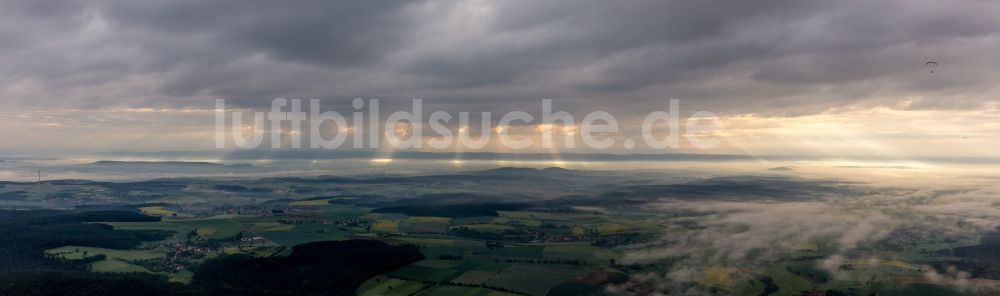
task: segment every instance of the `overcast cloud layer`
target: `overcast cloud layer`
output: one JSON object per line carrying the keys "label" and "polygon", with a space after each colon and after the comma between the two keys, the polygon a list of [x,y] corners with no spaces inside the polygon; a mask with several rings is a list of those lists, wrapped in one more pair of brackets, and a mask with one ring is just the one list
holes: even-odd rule
{"label": "overcast cloud layer", "polygon": [[[378,98],[390,106],[423,97],[426,107],[451,111],[483,111],[536,110],[540,99],[554,99],[558,109],[573,111],[606,110],[620,117],[643,115],[652,108],[666,109],[666,98],[681,98],[684,110],[708,110],[724,115],[798,116],[848,109],[883,107],[904,110],[995,110],[998,102],[996,77],[1000,77],[1000,3],[993,1],[465,1],[461,2],[345,1],[63,1],[3,0],[0,21],[0,108],[10,111],[133,108],[211,109],[215,98],[225,98],[230,106],[263,107],[276,97],[325,99],[334,108],[346,108],[353,97]],[[925,65],[928,60],[940,63],[933,75]]]}
{"label": "overcast cloud layer", "polygon": [[[205,98],[227,98],[248,105],[262,104],[277,96],[350,100],[356,96],[395,99],[425,98],[464,104],[490,101],[494,104],[546,98],[580,101],[652,103],[668,97],[704,102],[706,106],[738,112],[766,112],[771,106],[805,113],[864,101],[892,104],[897,100],[920,96],[915,107],[968,108],[995,99],[1000,27],[1000,4],[992,1],[761,1],[736,3],[715,1],[544,1],[459,2],[215,1],[4,1],[0,25],[2,96],[4,106],[129,107],[209,107]],[[932,77],[923,65],[929,59],[942,64]]]}

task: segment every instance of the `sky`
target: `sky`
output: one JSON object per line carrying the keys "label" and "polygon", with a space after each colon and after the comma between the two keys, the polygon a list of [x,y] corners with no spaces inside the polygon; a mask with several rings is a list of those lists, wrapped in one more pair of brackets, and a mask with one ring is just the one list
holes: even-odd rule
{"label": "sky", "polygon": [[[716,153],[750,155],[880,156],[889,157],[999,157],[1000,105],[1000,54],[1000,1],[978,1],[448,1],[76,1],[0,0],[0,140],[0,152],[214,150],[214,100],[225,99],[227,108],[266,111],[274,98],[320,99],[327,108],[348,114],[353,98],[380,99],[384,111],[407,110],[412,99],[424,99],[425,109],[452,112],[540,112],[542,99],[551,99],[555,109],[572,113],[578,121],[592,110],[612,113],[621,125],[616,144],[602,153]],[[683,116],[699,110],[717,113],[724,129],[710,134],[721,142],[713,149],[697,149],[688,145],[666,151],[645,148],[627,149],[620,143],[638,137],[640,122],[652,110],[666,110],[669,99],[679,99]],[[527,124],[521,129],[525,138],[540,127]],[[481,150],[508,152],[495,143]]]}

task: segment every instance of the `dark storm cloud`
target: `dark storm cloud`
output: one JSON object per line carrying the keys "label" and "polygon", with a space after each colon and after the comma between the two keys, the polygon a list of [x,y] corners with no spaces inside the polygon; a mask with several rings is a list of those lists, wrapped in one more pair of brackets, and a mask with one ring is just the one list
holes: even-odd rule
{"label": "dark storm cloud", "polygon": [[[495,2],[295,1],[64,1],[3,1],[0,52],[0,104],[10,107],[43,106],[84,107],[119,106],[210,107],[212,98],[227,98],[232,105],[263,106],[276,97],[324,98],[344,102],[355,97],[378,97],[388,102],[422,98],[439,108],[487,111],[509,109],[544,98],[556,99],[564,108],[594,108],[636,112],[645,111],[669,98],[681,98],[688,107],[733,113],[753,112],[805,114],[853,104],[895,105],[907,98],[909,108],[973,108],[996,99],[997,91],[989,77],[996,77],[1000,59],[994,54],[1000,44],[1000,3],[985,1],[613,1],[499,1]],[[922,64],[929,59],[941,63],[933,77]]]}
{"label": "dark storm cloud", "polygon": [[406,34],[413,20],[401,18],[397,12],[405,2],[387,1],[367,1],[347,2],[325,1],[299,1],[288,3],[269,1],[185,1],[162,2],[156,4],[128,1],[116,3],[108,8],[108,16],[116,21],[143,29],[151,34],[192,35],[205,35],[213,45],[222,45],[226,48],[263,52],[279,60],[324,65],[354,65],[371,63],[390,50],[400,46],[399,39]]}

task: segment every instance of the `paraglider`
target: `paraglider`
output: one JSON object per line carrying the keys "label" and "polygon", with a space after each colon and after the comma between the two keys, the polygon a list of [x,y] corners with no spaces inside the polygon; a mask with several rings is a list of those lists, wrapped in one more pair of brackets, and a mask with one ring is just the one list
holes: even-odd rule
{"label": "paraglider", "polygon": [[929,61],[925,63],[925,66],[930,68],[930,73],[933,74],[934,72],[934,67],[935,69],[937,65],[938,67],[938,63],[933,61]]}

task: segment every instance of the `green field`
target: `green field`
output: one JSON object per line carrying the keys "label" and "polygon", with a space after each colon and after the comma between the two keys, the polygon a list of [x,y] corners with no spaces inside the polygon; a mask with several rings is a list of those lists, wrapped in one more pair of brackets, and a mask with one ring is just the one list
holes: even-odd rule
{"label": "green field", "polygon": [[414,265],[408,265],[393,271],[387,274],[388,276],[396,278],[428,282],[444,283],[449,281],[455,277],[459,272],[459,270],[450,268],[442,269],[426,267]]}
{"label": "green field", "polygon": [[181,283],[183,284],[187,284],[191,282],[193,276],[193,272],[185,270],[180,272],[172,273],[159,272],[156,274],[161,274],[168,277],[168,281],[173,282]]}
{"label": "green field", "polygon": [[720,288],[726,290],[731,290],[734,286],[734,280],[731,274],[735,270],[731,268],[715,267],[710,267],[704,269],[704,275],[702,281],[705,286]]}
{"label": "green field", "polygon": [[485,288],[477,287],[451,286],[452,285],[437,285],[421,292],[417,295],[424,296],[498,296],[515,296],[521,294],[508,293]]}
{"label": "green field", "polygon": [[288,231],[294,229],[295,225],[286,224],[278,222],[272,221],[264,221],[262,222],[255,222],[251,224],[251,229],[255,231]]}
{"label": "green field", "polygon": [[166,222],[162,221],[160,222],[105,222],[104,224],[112,225],[115,229],[126,230],[159,230],[174,231],[174,239],[182,240],[188,233],[196,228],[189,225],[179,224],[171,222]]}
{"label": "green field", "polygon": [[317,241],[340,240],[347,239],[348,233],[341,230],[337,227],[332,225],[316,224],[305,224],[301,225],[286,225],[292,228],[284,229],[263,231],[257,232],[262,236],[267,238],[278,244],[289,247],[305,243]]}
{"label": "green field", "polygon": [[543,258],[543,252],[545,251],[545,247],[537,246],[510,246],[501,248],[490,251],[488,254],[493,256],[504,257],[526,258],[533,259],[539,259]]}
{"label": "green field", "polygon": [[289,205],[294,206],[321,206],[328,205],[330,199],[311,199],[307,200],[300,200],[289,203]]}
{"label": "green field", "polygon": [[509,225],[497,224],[466,224],[468,225],[452,226],[451,229],[466,228],[472,230],[484,232],[502,232],[508,230],[515,229],[515,227]]}
{"label": "green field", "polygon": [[570,220],[572,219],[571,215],[562,214],[556,213],[534,212],[522,211],[498,211],[499,216],[503,217],[519,219],[528,219],[551,220]]}
{"label": "green field", "polygon": [[451,268],[459,265],[463,262],[460,260],[446,260],[430,259],[422,260],[412,264],[414,265],[432,268]]}
{"label": "green field", "polygon": [[602,223],[597,225],[596,226],[596,232],[600,234],[610,234],[635,229],[634,227],[627,225],[616,223]]}
{"label": "green field", "polygon": [[162,206],[153,206],[149,207],[142,207],[138,209],[144,214],[158,216],[170,216],[174,214],[176,214],[176,212],[164,209],[163,208]]}
{"label": "green field", "polygon": [[417,282],[377,276],[377,277],[370,279],[364,283],[358,288],[357,292],[359,296],[379,296],[402,295],[412,295],[422,290],[427,287],[427,285]]}
{"label": "green field", "polygon": [[107,259],[99,261],[90,264],[90,271],[94,272],[117,273],[124,273],[137,272],[152,273],[145,268],[121,260],[115,259]]}
{"label": "green field", "polygon": [[406,220],[404,221],[399,221],[397,230],[400,232],[413,233],[432,233],[443,234],[447,232],[449,228],[449,222],[431,221],[424,221]]}
{"label": "green field", "polygon": [[377,220],[371,228],[372,232],[392,233],[399,232],[399,221],[393,220]]}
{"label": "green field", "polygon": [[479,241],[460,239],[441,238],[419,237],[404,237],[398,239],[409,243],[425,247],[483,247],[486,243]]}
{"label": "green field", "polygon": [[780,291],[801,291],[810,289],[815,286],[812,282],[805,278],[796,275],[790,272],[786,269],[788,265],[786,264],[778,264],[767,269],[767,275],[773,278],[774,282],[780,289]]}
{"label": "green field", "polygon": [[422,216],[413,216],[415,217],[411,217],[408,219],[412,221],[433,222],[450,223],[452,219],[447,217]]}
{"label": "green field", "polygon": [[96,255],[105,255],[109,259],[132,260],[141,260],[164,257],[163,253],[156,252],[149,250],[119,250],[91,247],[69,246],[66,246],[47,250],[46,254],[72,260],[77,260]]}
{"label": "green field", "polygon": [[252,222],[250,222],[244,219],[233,219],[221,217],[214,217],[205,219],[191,220],[177,221],[175,223],[192,227],[198,229],[210,229],[215,231],[204,238],[219,239],[232,238],[242,231],[246,230]]}
{"label": "green field", "polygon": [[492,260],[490,261],[468,262],[464,263],[456,268],[461,270],[468,271],[474,270],[481,271],[490,271],[496,273],[498,273],[511,267],[514,264],[503,262],[497,262]]}
{"label": "green field", "polygon": [[548,244],[544,245],[543,258],[550,260],[577,260],[585,262],[594,261],[598,263],[608,262],[608,259],[612,259],[616,257],[614,251],[605,249],[585,243],[564,243],[560,244]]}
{"label": "green field", "polygon": [[492,271],[474,270],[470,270],[453,279],[452,282],[465,285],[480,285],[488,281],[499,273]]}
{"label": "green field", "polygon": [[531,219],[518,218],[502,217],[498,217],[493,220],[492,223],[498,224],[513,225],[531,227],[538,227],[542,224],[541,220]]}
{"label": "green field", "polygon": [[184,239],[190,231],[195,231],[198,235],[208,239],[222,239],[234,237],[239,233],[250,228],[255,222],[266,221],[273,221],[273,218],[267,217],[255,217],[226,215],[202,219],[181,220],[152,222],[115,222],[105,223],[113,226],[117,229],[128,230],[166,230],[175,232],[174,239]]}
{"label": "green field", "polygon": [[515,291],[531,295],[545,295],[550,288],[570,280],[575,276],[584,272],[583,270],[539,265],[533,265],[515,264],[494,277],[485,283],[487,287],[501,287],[508,290]]}
{"label": "green field", "polygon": [[[89,247],[69,246],[51,249],[46,251],[47,254],[71,260],[78,260],[84,258],[84,251],[87,257],[98,255],[105,255],[107,259],[95,262],[88,265],[90,271],[97,272],[117,273],[134,272],[138,272],[153,273],[147,269],[129,262],[133,260],[142,260],[165,257],[163,253],[156,252],[149,250],[119,250]],[[185,270],[176,273],[156,272],[158,274],[166,275],[170,282],[189,283],[194,273]]]}

